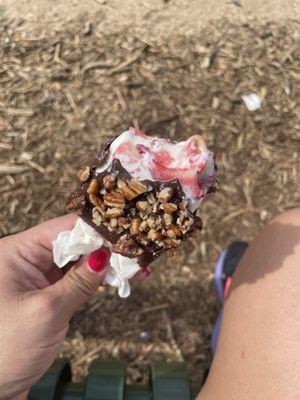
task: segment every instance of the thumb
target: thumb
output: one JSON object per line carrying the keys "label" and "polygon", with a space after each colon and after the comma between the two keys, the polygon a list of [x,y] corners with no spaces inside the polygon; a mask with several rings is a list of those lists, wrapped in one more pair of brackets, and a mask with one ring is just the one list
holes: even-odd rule
{"label": "thumb", "polygon": [[110,250],[104,247],[95,251],[88,256],[83,257],[58,281],[48,289],[52,292],[52,296],[58,300],[57,319],[68,320],[72,317],[73,313],[93,295],[106,276],[110,255]]}

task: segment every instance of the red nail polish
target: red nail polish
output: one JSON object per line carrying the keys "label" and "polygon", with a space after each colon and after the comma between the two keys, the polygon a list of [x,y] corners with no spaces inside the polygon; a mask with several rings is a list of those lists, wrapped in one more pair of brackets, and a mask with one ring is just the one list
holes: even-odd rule
{"label": "red nail polish", "polygon": [[143,269],[143,273],[145,277],[148,277],[151,273],[151,271],[148,267],[144,267]]}
{"label": "red nail polish", "polygon": [[102,248],[98,250],[97,250],[90,254],[88,261],[89,268],[94,272],[98,272],[97,273],[101,271],[105,268],[110,257],[110,251],[106,248]]}

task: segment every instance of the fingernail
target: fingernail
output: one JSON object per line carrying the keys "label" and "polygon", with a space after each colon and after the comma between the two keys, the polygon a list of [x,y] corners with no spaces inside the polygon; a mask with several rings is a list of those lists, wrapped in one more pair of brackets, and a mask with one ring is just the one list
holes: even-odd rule
{"label": "fingernail", "polygon": [[97,250],[90,254],[89,258],[88,259],[88,265],[90,269],[94,272],[98,273],[102,271],[105,268],[110,257],[110,253],[108,249],[106,248],[102,248],[98,250]]}
{"label": "fingernail", "polygon": [[143,274],[145,277],[145,278],[149,276],[151,274],[151,270],[147,267],[144,267],[143,270]]}

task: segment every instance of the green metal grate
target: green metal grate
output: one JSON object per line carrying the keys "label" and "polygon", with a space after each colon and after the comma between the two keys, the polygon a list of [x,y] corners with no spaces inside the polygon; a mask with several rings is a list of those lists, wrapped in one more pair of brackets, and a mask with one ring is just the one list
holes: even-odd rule
{"label": "green metal grate", "polygon": [[97,360],[92,363],[85,383],[75,383],[71,382],[71,370],[69,362],[65,359],[57,359],[48,371],[31,390],[29,396],[29,400],[191,400],[196,396],[192,394],[189,381],[184,363],[174,363],[156,362],[151,365],[151,381],[149,386],[136,384],[126,386],[126,371],[125,364],[120,361],[103,361]]}

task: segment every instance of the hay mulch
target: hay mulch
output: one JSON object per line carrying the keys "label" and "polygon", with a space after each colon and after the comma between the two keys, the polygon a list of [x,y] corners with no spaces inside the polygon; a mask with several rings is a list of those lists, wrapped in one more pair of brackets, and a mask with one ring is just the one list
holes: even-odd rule
{"label": "hay mulch", "polygon": [[[278,212],[299,206],[300,106],[300,34],[298,24],[234,25],[222,20],[196,37],[173,36],[167,39],[152,39],[132,29],[106,34],[88,21],[69,23],[64,29],[35,40],[22,38],[22,26],[15,22],[2,21],[0,25],[0,229],[2,235],[16,232],[63,213],[66,196],[74,188],[74,170],[96,152],[101,136],[123,131],[129,126],[135,126],[151,134],[183,140],[192,134],[202,132],[211,148],[217,153],[220,190],[202,206],[204,228],[199,237],[188,242],[175,257],[164,257],[155,263],[151,279],[134,285],[132,297],[120,301],[112,289],[100,288],[96,296],[78,312],[72,322],[61,353],[71,358],[76,379],[83,379],[89,364],[95,357],[124,359],[129,363],[128,381],[146,381],[146,363],[157,359],[186,361],[193,384],[200,386],[211,361],[209,338],[218,307],[212,284],[214,262],[224,246],[237,239],[251,240],[260,228]],[[254,112],[248,111],[240,97],[251,92],[259,94],[263,100],[262,108]]]}

